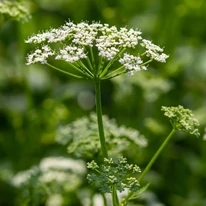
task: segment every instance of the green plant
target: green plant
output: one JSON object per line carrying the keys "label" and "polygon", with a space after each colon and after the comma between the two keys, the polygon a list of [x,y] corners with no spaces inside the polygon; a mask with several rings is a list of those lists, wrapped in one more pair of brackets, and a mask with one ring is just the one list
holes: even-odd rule
{"label": "green plant", "polygon": [[[199,122],[192,118],[191,110],[187,110],[182,107],[161,107],[167,117],[169,117],[173,127],[171,132],[138,178],[134,174],[140,172],[139,167],[132,164],[128,164],[124,157],[118,158],[119,157],[110,158],[108,151],[109,142],[105,139],[105,132],[102,112],[101,91],[101,82],[125,74],[132,75],[136,72],[147,69],[148,64],[153,61],[165,62],[168,57],[161,48],[150,41],[142,38],[140,30],[122,28],[118,29],[114,26],[111,27],[107,24],[94,23],[90,24],[83,22],[76,24],[72,22],[67,22],[66,24],[57,29],[51,29],[45,32],[34,35],[27,40],[26,43],[33,43],[38,45],[36,50],[27,56],[27,65],[39,62],[48,66],[67,75],[78,78],[83,78],[93,82],[95,87],[96,107],[96,118],[98,129],[99,139],[101,151],[98,153],[98,146],[96,151],[100,157],[97,164],[94,160],[88,164],[88,168],[92,169],[92,173],[87,176],[90,183],[98,182],[101,193],[111,193],[113,206],[127,205],[129,201],[139,196],[148,186],[139,187],[139,183],[148,172],[152,165],[177,129],[198,136],[200,136],[197,127]],[[95,129],[90,123],[88,127],[89,132],[85,141],[81,141],[76,144],[70,145],[69,151],[79,153],[77,147],[84,145],[91,152],[96,144],[92,138],[89,145],[88,137],[93,136]],[[120,201],[117,192],[118,191],[123,192],[125,189],[129,189],[128,194]],[[56,64],[57,60],[66,62],[66,68],[59,68]],[[116,138],[118,139],[118,133]]]}

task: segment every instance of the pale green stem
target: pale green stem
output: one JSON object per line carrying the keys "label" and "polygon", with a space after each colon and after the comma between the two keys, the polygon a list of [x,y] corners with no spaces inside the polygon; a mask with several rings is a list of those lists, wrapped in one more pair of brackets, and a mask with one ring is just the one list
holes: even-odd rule
{"label": "pale green stem", "polygon": [[104,193],[102,193],[103,201],[104,202],[104,206],[107,206],[107,201]]}
{"label": "pale green stem", "polygon": [[[79,72],[83,74],[88,77],[92,77],[86,73],[84,73],[86,72],[81,69],[77,67],[80,65],[76,62],[73,63],[67,62],[70,66]],[[75,66],[76,65],[78,66]]]}
{"label": "pale green stem", "polygon": [[[107,79],[113,77],[115,77],[117,75],[118,76],[120,74],[122,74],[122,72],[118,73],[116,73],[124,68],[124,65],[111,72],[106,75],[103,79]],[[124,70],[123,73],[125,72]],[[113,75],[114,73],[115,75]]]}
{"label": "pale green stem", "polygon": [[78,61],[78,62],[81,67],[82,65],[82,67],[87,74],[89,74],[89,76],[94,77],[93,73],[87,68],[81,60]]}
{"label": "pale green stem", "polygon": [[140,55],[141,56],[143,56],[147,54],[147,52],[145,52]]}
{"label": "pale green stem", "polygon": [[[176,130],[173,128],[171,132],[169,134],[165,140],[159,148],[148,164],[141,175],[140,176],[138,180],[140,182],[144,177],[150,169],[153,164],[158,157],[169,141],[174,134]],[[127,203],[134,193],[135,192],[129,192],[129,194],[124,198],[122,202]]]}
{"label": "pale green stem", "polygon": [[147,64],[148,64],[154,60],[151,59],[149,60],[146,62],[145,62],[139,66],[143,66]]}
{"label": "pale green stem", "polygon": [[45,64],[52,68],[60,72],[74,77],[79,78],[83,78],[83,76],[81,76],[68,72],[54,66],[48,63]]}
{"label": "pale green stem", "polygon": [[92,67],[95,69],[96,66],[95,61],[94,55],[92,47],[89,47],[90,52],[91,56]]}
{"label": "pale green stem", "polygon": [[125,48],[121,49],[115,56],[111,61],[110,59],[110,61],[107,65],[103,70],[101,74],[100,73],[100,78],[102,78],[107,72],[109,68],[118,58],[118,57],[122,55],[122,53],[127,49]]}
{"label": "pale green stem", "polygon": [[119,206],[119,202],[117,194],[116,185],[115,183],[113,186],[112,184],[112,200],[113,206]]}
{"label": "pale green stem", "polygon": [[146,167],[143,172],[138,179],[139,183],[141,181],[150,169],[153,164],[158,157],[169,141],[175,132],[176,130],[173,128],[172,130],[165,140],[155,154]]}
{"label": "pale green stem", "polygon": [[101,94],[100,81],[101,80],[97,79],[95,81],[95,90],[96,94],[95,92],[96,100],[96,111],[98,127],[100,140],[101,146],[101,150],[104,158],[108,158],[108,155],[106,145],[105,137],[104,133],[104,129],[102,117],[102,111],[101,98]]}
{"label": "pale green stem", "polygon": [[105,58],[101,56],[100,55],[99,60],[97,71],[97,75],[99,76],[101,74],[102,70],[105,60]]}
{"label": "pale green stem", "polygon": [[91,62],[89,57],[87,57],[86,60],[92,72],[93,70],[94,72],[94,69]]}

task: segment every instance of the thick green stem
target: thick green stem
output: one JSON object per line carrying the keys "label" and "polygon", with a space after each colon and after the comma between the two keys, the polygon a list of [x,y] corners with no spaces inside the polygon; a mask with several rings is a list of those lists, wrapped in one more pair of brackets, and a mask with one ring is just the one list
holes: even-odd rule
{"label": "thick green stem", "polygon": [[99,133],[100,140],[102,153],[104,158],[108,158],[108,155],[106,145],[104,133],[104,130],[102,116],[102,111],[101,98],[101,94],[100,81],[101,80],[97,79],[95,81],[96,103],[96,109],[97,121],[98,125]]}
{"label": "thick green stem", "polygon": [[119,202],[117,194],[116,186],[115,183],[112,187],[112,200],[113,206],[119,206]]}
{"label": "thick green stem", "polygon": [[[144,170],[141,174],[138,180],[140,182],[144,177],[150,169],[153,164],[158,157],[169,141],[175,132],[176,130],[173,128],[171,132],[169,134],[165,140],[159,148],[148,164]],[[125,206],[127,203],[134,193],[135,192],[129,192],[129,194],[122,200],[122,204],[123,202]]]}
{"label": "thick green stem", "polygon": [[104,202],[104,206],[107,206],[107,201],[104,193],[102,193],[103,201]]}

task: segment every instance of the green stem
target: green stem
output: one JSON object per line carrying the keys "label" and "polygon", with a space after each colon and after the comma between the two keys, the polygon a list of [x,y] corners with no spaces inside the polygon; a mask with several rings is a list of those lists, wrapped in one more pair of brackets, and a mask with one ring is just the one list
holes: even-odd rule
{"label": "green stem", "polygon": [[89,47],[90,54],[91,56],[91,60],[92,66],[95,70],[96,68],[96,67],[94,55],[92,47]]}
{"label": "green stem", "polygon": [[119,202],[117,194],[116,185],[115,183],[113,186],[112,184],[112,200],[113,206],[119,206]]}
{"label": "green stem", "polygon": [[102,193],[103,201],[104,202],[104,206],[107,206],[107,201],[104,193]]}
{"label": "green stem", "polygon": [[[111,72],[104,76],[102,79],[107,79],[112,78],[117,76],[115,75],[119,76],[117,75],[121,74],[123,73],[121,72],[119,73],[116,73],[124,68],[124,65]],[[124,72],[122,72],[125,73],[125,69]]]}
{"label": "green stem", "polygon": [[89,74],[90,77],[94,77],[93,73],[87,68],[81,60],[79,60],[79,65],[84,69],[87,74]]}
{"label": "green stem", "polygon": [[102,112],[101,97],[100,80],[98,79],[96,79],[95,84],[95,89],[96,95],[95,93],[96,99],[96,111],[98,127],[100,140],[102,153],[104,158],[108,158],[108,155],[106,145],[104,133],[104,129],[102,117]]}
{"label": "green stem", "polygon": [[99,61],[97,69],[97,76],[99,76],[101,74],[105,60],[105,58],[101,56],[99,57]]}
{"label": "green stem", "polygon": [[[141,175],[140,176],[138,180],[140,182],[144,177],[147,173],[155,161],[158,157],[169,141],[174,134],[176,130],[173,128],[171,132],[169,134],[165,140],[159,148],[148,164]],[[127,203],[134,193],[135,192],[129,192],[127,196],[121,201],[126,205],[126,203]]]}
{"label": "green stem", "polygon": [[94,69],[91,62],[89,57],[87,57],[86,60],[88,64],[91,71],[92,72],[94,72]]}
{"label": "green stem", "polygon": [[148,64],[154,60],[152,59],[148,60],[147,62],[145,62],[139,66],[143,66],[147,64]]}
{"label": "green stem", "polygon": [[48,63],[45,64],[52,68],[60,72],[74,77],[79,78],[83,78],[83,76],[81,76],[68,72],[54,66]]}
{"label": "green stem", "polygon": [[144,177],[151,167],[157,158],[165,147],[175,132],[176,130],[173,128],[172,130],[165,140],[157,151],[148,164],[144,170],[143,173],[142,172],[138,180],[140,182]]}
{"label": "green stem", "polygon": [[100,78],[104,77],[107,72],[109,68],[118,58],[118,56],[119,58],[122,54],[126,49],[127,48],[122,48],[115,56],[113,59],[111,59],[107,65],[103,70],[100,75]]}

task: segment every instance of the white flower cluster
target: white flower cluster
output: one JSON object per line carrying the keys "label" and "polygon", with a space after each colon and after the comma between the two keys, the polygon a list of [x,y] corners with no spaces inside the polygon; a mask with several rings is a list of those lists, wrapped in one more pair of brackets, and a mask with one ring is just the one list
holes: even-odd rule
{"label": "white flower cluster", "polygon": [[19,187],[30,181],[32,177],[37,179],[41,182],[44,183],[59,182],[64,183],[71,182],[73,177],[74,181],[78,181],[76,179],[86,174],[86,168],[84,162],[80,160],[74,160],[69,158],[59,157],[48,157],[43,159],[42,160],[38,166],[35,166],[28,170],[19,172],[13,177],[11,181],[14,186]]}
{"label": "white flower cluster", "polygon": [[[142,67],[143,61],[139,55],[135,56],[131,54],[123,53],[128,48],[135,48],[138,44],[145,49],[146,56],[157,61],[165,62],[168,57],[167,55],[163,53],[163,49],[151,43],[151,41],[143,39],[141,36],[141,32],[138,30],[123,28],[118,29],[117,27],[113,26],[111,27],[107,24],[94,23],[90,24],[83,22],[76,24],[72,22],[67,22],[66,24],[57,29],[51,29],[47,31],[33,36],[29,38],[26,42],[27,43],[43,44],[43,46],[27,56],[27,65],[32,64],[37,62],[46,63],[49,56],[53,56],[57,60],[63,60],[72,63],[77,62],[82,59],[88,58],[89,60],[91,57],[91,48],[96,47],[97,54],[105,60],[119,60],[119,63],[125,67],[125,71],[131,72],[134,71],[138,71],[142,69],[146,69],[146,67]],[[55,45],[60,42],[59,46]],[[50,49],[54,46],[54,50]]]}
{"label": "white flower cluster", "polygon": [[161,62],[166,62],[166,60],[169,56],[161,52],[163,52],[163,49],[156,45],[151,42],[151,41],[143,39],[141,44],[145,49],[146,47],[146,53],[148,57],[150,57],[155,60]]}
{"label": "white flower cluster", "polygon": [[27,61],[27,65],[38,62],[41,62],[43,64],[47,63],[47,59],[49,56],[53,56],[54,54],[54,53],[48,45],[43,45],[41,49],[36,49],[33,53],[29,55]]}
{"label": "white flower cluster", "polygon": [[142,62],[143,63],[142,59],[138,56],[137,57],[126,53],[125,52],[123,58],[120,58],[119,61],[122,65],[123,64],[126,69],[131,70],[131,72],[134,71],[140,71],[141,69],[145,70],[148,69],[144,66],[141,66]]}
{"label": "white flower cluster", "polygon": [[59,55],[57,55],[55,59],[59,60],[60,59],[65,60],[67,62],[72,62],[70,63],[77,61],[82,58],[86,58],[87,57],[85,53],[83,48],[79,48],[75,46],[67,46],[63,49],[60,49]]}

